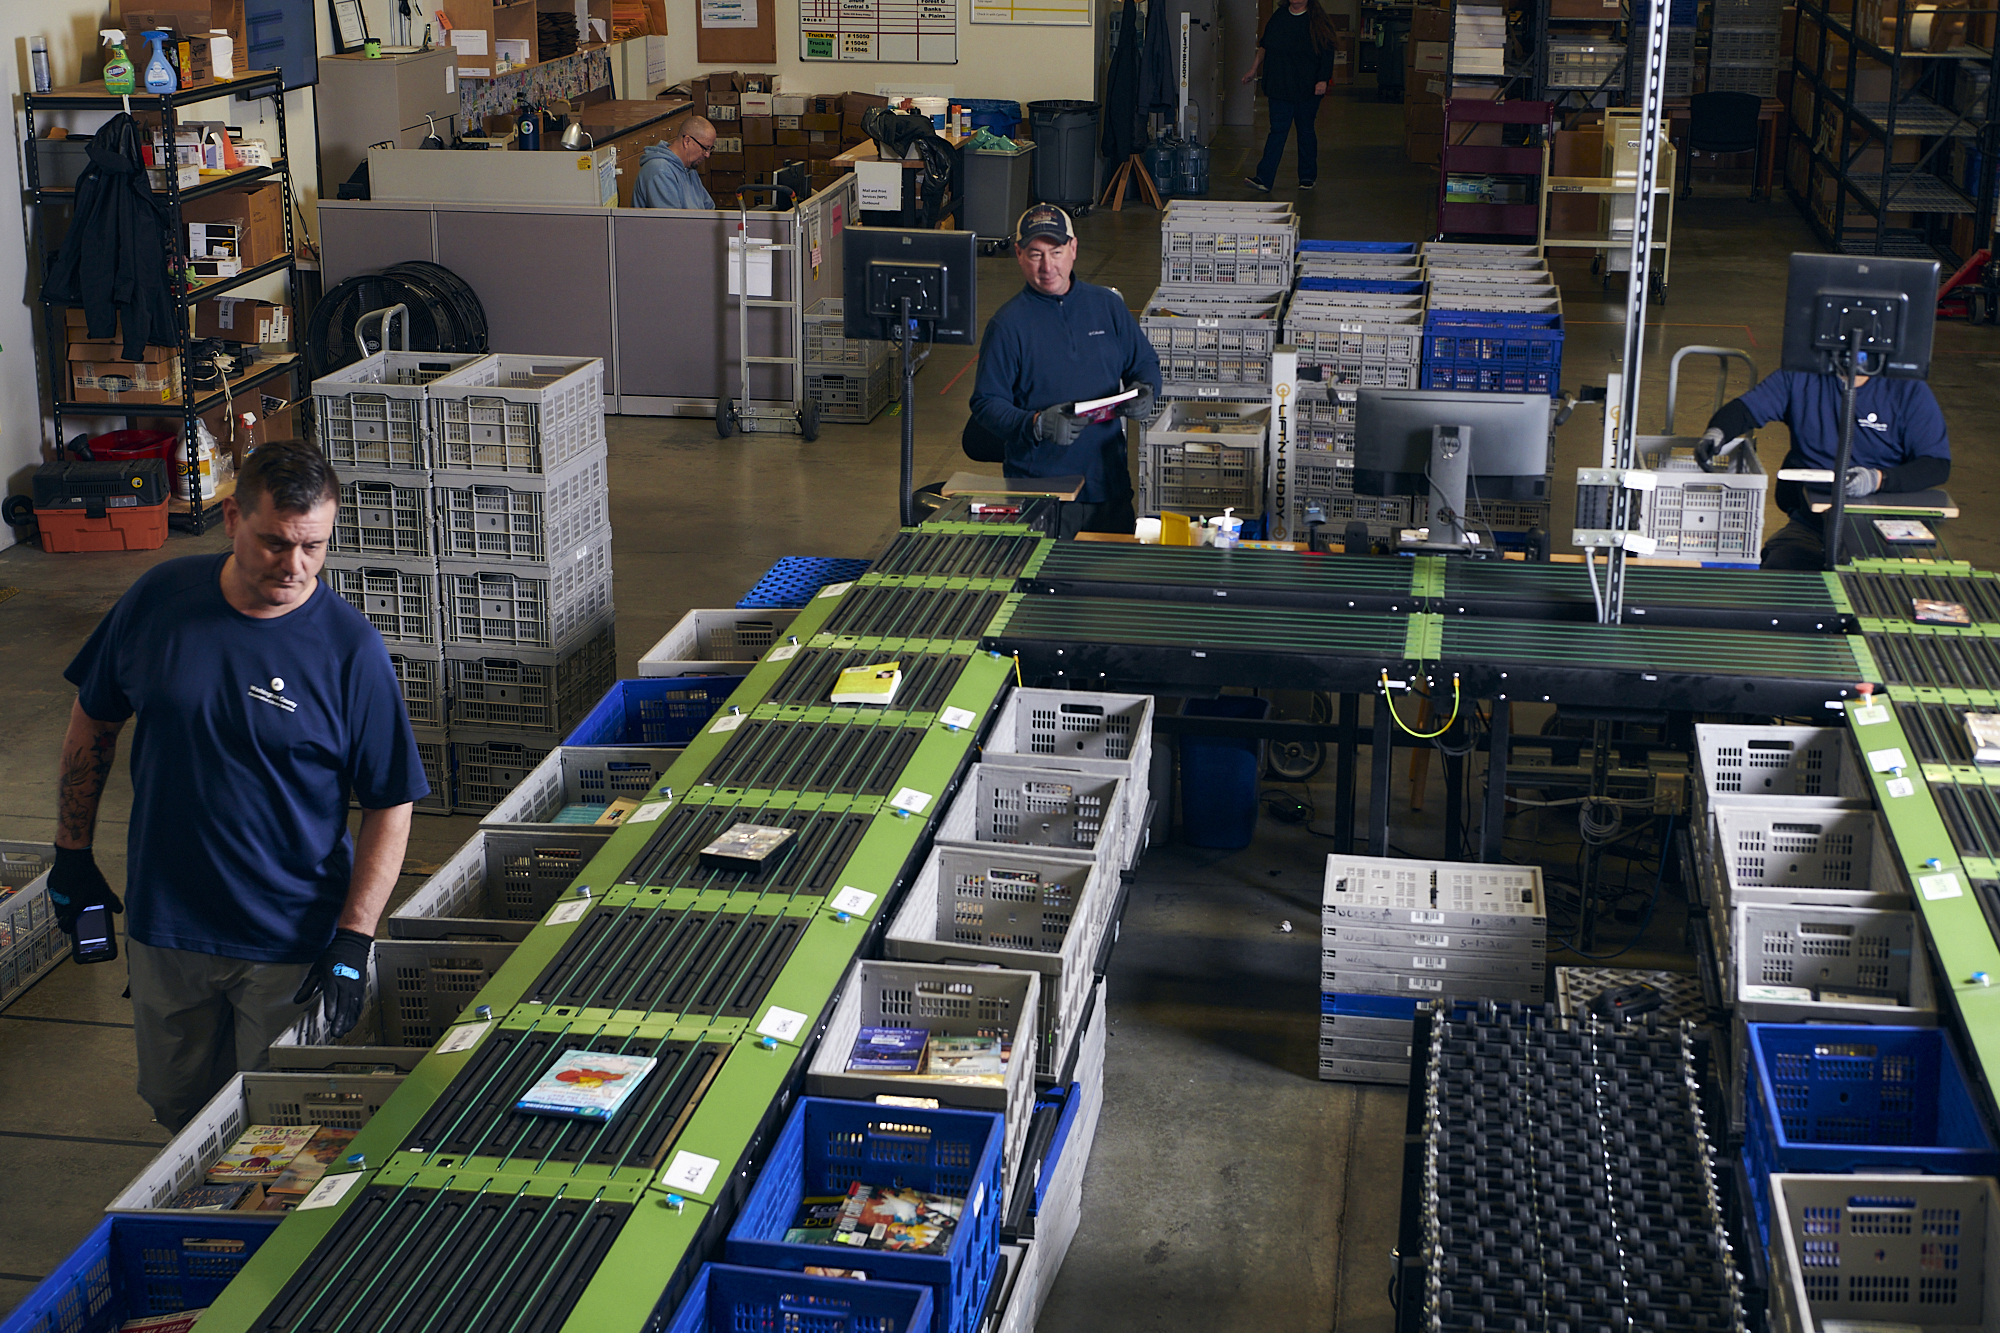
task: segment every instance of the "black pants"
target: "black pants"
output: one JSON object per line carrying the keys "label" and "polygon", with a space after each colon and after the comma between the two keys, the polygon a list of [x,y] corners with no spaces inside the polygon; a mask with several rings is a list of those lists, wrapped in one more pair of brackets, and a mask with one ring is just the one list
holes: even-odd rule
{"label": "black pants", "polygon": [[1765,543],[1761,552],[1760,569],[1806,571],[1822,569],[1825,562],[1824,515],[1809,515],[1805,517],[1795,516]]}
{"label": "black pants", "polygon": [[1073,539],[1079,532],[1092,532],[1132,534],[1136,528],[1136,516],[1131,495],[1100,503],[1061,502],[1055,535],[1058,539]]}
{"label": "black pants", "polygon": [[1298,176],[1301,183],[1315,183],[1318,171],[1318,146],[1315,121],[1321,98],[1316,95],[1295,101],[1268,99],[1270,130],[1263,155],[1254,174],[1266,186],[1273,185],[1289,132],[1296,125],[1298,137]]}

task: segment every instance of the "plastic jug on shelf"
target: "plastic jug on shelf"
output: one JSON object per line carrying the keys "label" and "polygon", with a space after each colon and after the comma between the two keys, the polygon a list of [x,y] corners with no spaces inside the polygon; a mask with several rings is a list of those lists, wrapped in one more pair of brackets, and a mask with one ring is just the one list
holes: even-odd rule
{"label": "plastic jug on shelf", "polygon": [[106,29],[100,31],[104,43],[112,48],[104,66],[103,79],[107,93],[114,95],[132,94],[136,89],[135,72],[124,47],[125,35],[122,30]]}

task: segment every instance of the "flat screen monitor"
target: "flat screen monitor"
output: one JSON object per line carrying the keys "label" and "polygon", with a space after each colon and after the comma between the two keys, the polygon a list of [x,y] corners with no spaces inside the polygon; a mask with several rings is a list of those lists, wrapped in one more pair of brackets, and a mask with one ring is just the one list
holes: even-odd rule
{"label": "flat screen monitor", "polygon": [[1935,320],[1939,267],[1937,261],[1796,252],[1790,257],[1782,361],[1784,370],[1811,373],[1845,373],[1841,351],[1850,345],[1854,331],[1861,332],[1863,360],[1859,370],[1865,375],[1926,379]]}
{"label": "flat screen monitor", "polygon": [[812,192],[807,166],[801,162],[787,162],[776,170],[773,179],[774,184],[790,191],[789,198],[781,197],[772,203],[773,211],[788,211],[810,196]]}
{"label": "flat screen monitor", "polygon": [[1357,395],[1354,490],[1358,494],[1377,496],[1427,496],[1434,426],[1460,427],[1471,431],[1471,455],[1468,466],[1470,492],[1477,499],[1526,501],[1546,499],[1550,453],[1551,401],[1548,395],[1360,388]]}
{"label": "flat screen monitor", "polygon": [[978,340],[976,283],[977,239],[974,232],[880,228],[849,225],[843,233],[843,333],[849,339],[892,340],[898,297],[909,295],[920,340],[971,345]]}

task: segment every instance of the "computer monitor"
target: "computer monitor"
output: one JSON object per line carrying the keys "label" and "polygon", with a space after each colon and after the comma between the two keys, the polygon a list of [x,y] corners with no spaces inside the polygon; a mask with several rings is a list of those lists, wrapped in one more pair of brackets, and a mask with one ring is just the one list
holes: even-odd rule
{"label": "computer monitor", "polygon": [[773,205],[773,211],[788,211],[813,193],[806,163],[793,161],[785,163],[775,171],[772,183],[789,191],[789,199],[782,197]]}
{"label": "computer monitor", "polygon": [[1935,317],[1940,267],[1936,261],[1865,256],[1796,253],[1790,256],[1782,360],[1783,370],[1825,374],[1845,373],[1843,350],[1851,347],[1854,334],[1860,332],[1863,357],[1860,374],[1927,379]]}
{"label": "computer monitor", "polygon": [[1546,498],[1552,413],[1548,395],[1363,388],[1357,394],[1354,490],[1360,495],[1425,497],[1432,501],[1430,548],[1461,549],[1468,545],[1463,524],[1468,491],[1480,500],[1534,501]]}
{"label": "computer monitor", "polygon": [[892,340],[902,297],[908,296],[921,341],[974,345],[978,336],[976,284],[977,238],[973,232],[880,228],[848,225],[843,234],[843,333],[849,339]]}

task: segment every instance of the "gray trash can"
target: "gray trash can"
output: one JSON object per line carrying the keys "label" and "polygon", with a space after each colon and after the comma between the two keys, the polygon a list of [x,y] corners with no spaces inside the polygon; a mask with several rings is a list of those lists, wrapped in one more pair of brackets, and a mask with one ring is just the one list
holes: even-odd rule
{"label": "gray trash can", "polygon": [[1012,236],[1015,223],[1031,202],[1031,172],[1036,153],[1034,144],[1025,144],[1016,152],[972,148],[964,160],[964,188],[965,202],[962,226],[983,241],[1001,241]]}
{"label": "gray trash can", "polygon": [[1090,101],[1053,100],[1028,103],[1028,109],[1038,151],[1035,156],[1034,198],[1068,209],[1086,208],[1093,202],[1097,154],[1098,104]]}

